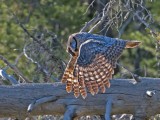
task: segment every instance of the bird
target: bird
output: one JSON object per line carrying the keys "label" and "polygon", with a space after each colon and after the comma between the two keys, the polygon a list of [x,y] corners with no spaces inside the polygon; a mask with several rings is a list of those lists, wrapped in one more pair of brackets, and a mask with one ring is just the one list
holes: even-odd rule
{"label": "bird", "polygon": [[113,73],[114,75],[114,68],[116,68],[116,64],[118,59],[121,55],[124,49],[127,48],[134,48],[138,46],[142,42],[138,41],[122,40],[123,39],[113,38],[96,34],[93,34],[85,32],[79,32],[73,34],[69,36],[67,44],[67,50],[66,50],[70,55],[71,56],[66,68],[62,77],[61,82],[66,84],[66,91],[69,93],[73,91],[75,97],[77,98],[81,95],[84,100],[87,96],[87,91],[93,95],[98,94],[99,90],[101,93],[105,93],[106,89],[107,88],[105,87],[110,88],[110,81],[112,78]]}

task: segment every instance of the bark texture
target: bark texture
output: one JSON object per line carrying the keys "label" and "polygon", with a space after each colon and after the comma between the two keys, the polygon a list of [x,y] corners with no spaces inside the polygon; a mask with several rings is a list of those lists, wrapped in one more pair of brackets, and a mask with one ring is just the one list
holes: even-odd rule
{"label": "bark texture", "polygon": [[[22,119],[28,116],[35,115],[43,115],[47,114],[54,115],[65,115],[66,119],[67,120],[71,118],[78,117],[84,115],[104,115],[106,110],[106,105],[108,98],[111,98],[112,107],[111,114],[124,114],[122,113],[132,114],[136,116],[144,118],[148,118],[153,115],[160,113],[160,78],[140,78],[142,82],[136,83],[131,79],[119,79],[111,80],[111,87],[105,91],[107,92],[103,94],[100,93],[94,96],[88,93],[87,99],[83,99],[80,96],[77,100],[72,93],[68,94],[65,90],[65,85],[60,83],[48,84],[44,83],[40,84],[22,84],[10,86],[0,86],[0,117],[17,117]],[[28,107],[30,104],[33,109],[31,112],[27,112]],[[45,102],[47,98],[50,102]]]}

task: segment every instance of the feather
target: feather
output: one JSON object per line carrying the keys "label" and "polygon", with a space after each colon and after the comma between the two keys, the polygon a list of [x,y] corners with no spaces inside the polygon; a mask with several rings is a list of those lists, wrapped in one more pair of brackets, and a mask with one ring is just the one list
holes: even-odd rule
{"label": "feather", "polygon": [[[137,46],[141,43],[137,41],[125,41],[120,39],[116,39],[104,36],[97,35],[83,32],[80,33],[76,33],[71,35],[68,40],[68,51],[72,57],[71,58],[67,66],[63,76],[62,78],[62,82],[67,84],[66,85],[66,91],[69,92],[73,91],[76,98],[80,95],[85,99],[87,96],[87,89],[93,95],[97,94],[99,90],[103,93],[106,91],[106,87],[109,88],[110,86],[110,81],[108,80],[112,79],[112,75],[114,74],[114,68],[116,67],[116,63],[121,54],[125,47],[126,48],[132,48]],[[74,44],[75,40],[76,42],[76,47]]]}

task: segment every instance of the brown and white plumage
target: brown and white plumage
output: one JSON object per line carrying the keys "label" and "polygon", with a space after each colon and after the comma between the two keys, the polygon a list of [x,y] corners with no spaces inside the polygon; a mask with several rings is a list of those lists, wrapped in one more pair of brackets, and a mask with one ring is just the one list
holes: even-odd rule
{"label": "brown and white plumage", "polygon": [[66,90],[68,93],[72,91],[73,91],[76,98],[80,95],[84,98],[86,98],[87,94],[87,90],[93,95],[98,93],[100,90],[103,94],[106,90],[106,87],[109,88],[110,84],[109,80],[112,79],[112,75],[114,72],[115,65],[122,52],[124,48],[133,48],[139,45],[141,43],[137,41],[130,41],[112,38],[98,35],[94,34],[87,33],[81,32],[83,33],[77,33],[73,34],[69,37],[68,42],[67,51],[71,54],[71,58],[67,66],[63,76],[62,78],[62,82],[67,84],[66,85]]}

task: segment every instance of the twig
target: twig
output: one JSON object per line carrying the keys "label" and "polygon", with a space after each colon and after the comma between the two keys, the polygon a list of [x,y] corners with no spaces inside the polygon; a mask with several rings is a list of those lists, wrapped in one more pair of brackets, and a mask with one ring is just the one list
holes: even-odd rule
{"label": "twig", "polygon": [[[26,46],[28,45],[25,45],[23,49],[24,56],[29,60],[34,63],[37,64],[38,64],[37,61],[33,60],[32,58],[27,55],[26,50]],[[38,67],[39,67],[39,66],[38,65]]]}
{"label": "twig", "polygon": [[134,80],[135,78],[136,82],[141,82],[141,81],[138,75],[133,73],[125,67],[122,65],[118,63],[116,63],[116,64],[129,72],[133,78]]}
{"label": "twig", "polygon": [[111,120],[111,117],[110,119],[111,115],[112,103],[112,98],[110,97],[108,97],[107,101],[106,106],[105,119],[107,120]]}
{"label": "twig", "polygon": [[127,10],[132,12],[135,17],[136,15],[136,17],[140,22],[146,26],[147,29],[148,27],[151,31],[152,35],[157,36],[157,34],[155,30],[150,27],[150,24],[149,24],[143,19],[144,17],[143,18],[139,16],[138,12],[139,13],[142,12],[144,10],[147,14],[147,16],[145,16],[146,19],[149,15],[150,20],[151,18],[150,22],[152,20],[153,22],[152,18],[153,19],[150,13],[147,9],[147,8],[142,5],[142,3],[140,3],[140,4],[135,2],[134,4],[141,7],[143,9],[141,11],[135,10],[135,12],[133,8],[132,10],[127,3],[124,7],[127,9]]}
{"label": "twig", "polygon": [[43,44],[36,38],[32,35],[30,33],[19,20],[13,12],[13,15],[16,21],[26,34],[33,39],[36,43],[40,45],[40,47],[41,47],[49,53],[51,54],[51,51]]}
{"label": "twig", "polygon": [[68,106],[66,111],[64,115],[64,120],[73,120],[74,114],[75,114],[76,106]]}
{"label": "twig", "polygon": [[93,7],[94,2],[96,1],[94,0],[88,5],[88,6],[84,14],[86,14],[91,6]]}
{"label": "twig", "polygon": [[129,17],[123,24],[119,30],[118,34],[118,38],[120,38],[122,34],[123,34],[125,29],[129,24],[132,20],[133,16],[131,14]]}
{"label": "twig", "polygon": [[79,31],[82,32],[83,32],[87,30],[91,25],[96,23],[100,18],[99,16],[101,15],[97,14],[95,17],[88,22],[86,22],[84,27]]}
{"label": "twig", "polygon": [[15,63],[13,64],[17,65],[19,60],[23,55],[24,53],[22,51],[22,54],[21,52],[15,60]]}
{"label": "twig", "polygon": [[2,79],[5,79],[9,81],[12,85],[18,84],[18,81],[12,76],[7,74],[5,70],[1,69],[0,70],[0,76],[4,78]]}
{"label": "twig", "polygon": [[105,20],[108,14],[108,12],[110,8],[111,7],[107,7],[110,6],[110,3],[111,5],[113,1],[111,1],[109,2],[104,6],[101,19],[98,21],[100,22],[98,22],[90,29],[89,33],[93,32],[96,28],[100,26]]}
{"label": "twig", "polygon": [[[44,45],[46,44],[44,44],[38,39],[31,34],[19,20],[14,13],[12,13],[17,23],[29,37],[32,38],[33,41],[35,42],[49,54],[52,55],[52,59],[61,66],[59,68],[63,69],[61,70],[64,71],[63,60],[59,58],[56,57],[53,53],[53,51],[46,46]],[[33,62],[32,60],[34,60],[30,58],[29,60],[31,60]],[[29,58],[28,56],[27,58]],[[26,57],[26,54],[25,55]]]}
{"label": "twig", "polygon": [[47,102],[54,101],[57,99],[55,96],[51,96],[47,97],[44,97],[39,99],[35,101],[30,104],[29,105],[27,110],[28,112],[32,112],[32,111],[35,107],[39,105]]}
{"label": "twig", "polygon": [[143,24],[148,28],[150,29],[152,34],[156,36],[157,36],[157,35],[156,31],[153,30],[148,23],[143,20],[138,14],[137,12],[134,12],[134,14],[142,24]]}
{"label": "twig", "polygon": [[98,23],[97,23],[90,29],[89,33],[93,32],[93,30],[95,30],[101,23],[102,25],[102,23],[105,19],[107,15],[108,11],[107,13],[108,9],[107,10],[106,12],[105,10],[107,7],[109,3],[108,4],[107,3],[103,9],[103,13],[101,18]]}
{"label": "twig", "polygon": [[6,58],[5,58],[1,55],[0,54],[0,59],[5,63],[14,71],[17,76],[21,76],[19,77],[21,78],[26,82],[30,83],[30,81],[19,71],[17,67],[8,62]]}
{"label": "twig", "polygon": [[[23,49],[24,56],[33,63],[37,65],[37,66],[48,79],[50,80],[50,75],[48,71],[48,70],[43,67],[42,66],[40,63],[34,60],[30,57],[27,55],[26,50],[26,44]],[[59,80],[56,76],[55,78],[52,74],[52,78],[53,76],[54,80],[59,81]]]}

